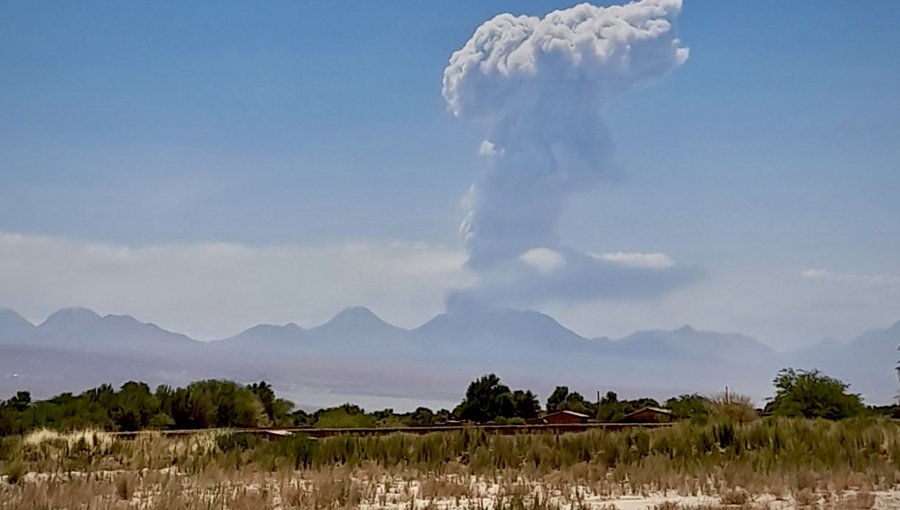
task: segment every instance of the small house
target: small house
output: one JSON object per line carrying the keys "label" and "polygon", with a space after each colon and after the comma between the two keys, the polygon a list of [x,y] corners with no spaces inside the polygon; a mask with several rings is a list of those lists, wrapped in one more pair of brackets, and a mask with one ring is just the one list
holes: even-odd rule
{"label": "small house", "polygon": [[652,406],[648,406],[637,410],[624,416],[621,421],[628,423],[666,423],[671,421],[672,413],[669,409]]}
{"label": "small house", "polygon": [[281,429],[268,429],[259,431],[262,437],[266,438],[270,440],[275,440],[280,439],[285,437],[289,437],[293,435],[293,433],[289,431]]}
{"label": "small house", "polygon": [[557,412],[548,413],[538,418],[533,418],[525,421],[528,424],[581,424],[586,423],[590,420],[590,415],[569,410],[555,411]]}

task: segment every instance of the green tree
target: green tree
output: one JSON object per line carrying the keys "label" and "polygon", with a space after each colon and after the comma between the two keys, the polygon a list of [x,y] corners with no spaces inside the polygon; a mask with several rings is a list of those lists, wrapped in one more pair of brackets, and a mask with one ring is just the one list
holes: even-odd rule
{"label": "green tree", "polygon": [[281,427],[286,426],[291,426],[294,424],[291,414],[295,406],[295,405],[292,401],[282,398],[276,398],[271,407],[271,421],[273,425]]}
{"label": "green tree", "polygon": [[277,426],[288,426],[292,425],[290,414],[294,407],[294,403],[288,400],[281,398],[277,398],[272,386],[264,381],[258,383],[253,383],[247,388],[257,396],[262,405],[270,423]]}
{"label": "green tree", "polygon": [[22,433],[20,416],[13,408],[5,403],[0,404],[0,437]]}
{"label": "green tree", "polygon": [[216,427],[253,427],[267,426],[272,425],[258,396],[246,387],[231,381],[219,380],[202,382],[209,385],[216,411]]}
{"label": "green tree", "polygon": [[546,405],[547,412],[553,412],[567,410],[583,413],[590,413],[591,407],[581,394],[577,392],[570,392],[567,386],[557,386],[548,398]]}
{"label": "green tree", "polygon": [[540,411],[540,406],[538,398],[529,390],[517,390],[512,393],[512,398],[514,409],[514,417],[526,419],[537,417]]}
{"label": "green tree", "polygon": [[709,399],[697,394],[684,394],[677,397],[670,398],[666,402],[666,407],[672,411],[672,417],[677,420],[686,419],[690,419],[696,421],[702,421],[709,415]]}
{"label": "green tree", "polygon": [[274,405],[276,400],[276,396],[272,388],[272,386],[264,381],[259,382],[261,383],[253,383],[247,387],[251,392],[257,396],[270,420],[274,418]]}
{"label": "green tree", "polygon": [[111,417],[119,430],[133,431],[145,428],[149,425],[151,418],[159,412],[159,402],[146,383],[130,381],[122,386],[116,397],[116,403],[111,412]]}
{"label": "green tree", "polygon": [[797,370],[787,367],[779,372],[773,382],[776,388],[776,394],[766,406],[766,410],[778,416],[802,416],[808,418],[822,418],[834,420],[855,416],[863,413],[865,408],[858,394],[848,393],[849,385],[837,379],[825,375],[816,370]]}
{"label": "green tree", "polygon": [[286,418],[289,423],[293,426],[311,426],[314,422],[314,418],[302,409],[297,409],[290,413]]}
{"label": "green tree", "polygon": [[373,414],[367,414],[365,410],[356,405],[347,403],[334,408],[322,409],[316,412],[314,416],[314,427],[321,428],[364,428],[375,427],[378,418]]}
{"label": "green tree", "polygon": [[515,409],[512,394],[509,388],[501,383],[499,377],[494,374],[488,374],[470,383],[464,399],[455,411],[456,415],[463,419],[483,423],[499,418],[509,418],[514,416]]}
{"label": "green tree", "polygon": [[554,412],[558,410],[560,405],[569,397],[569,390],[567,386],[557,386],[549,396],[546,403],[546,412]]}
{"label": "green tree", "polygon": [[407,417],[405,421],[408,425],[415,426],[430,426],[434,425],[436,421],[434,412],[430,409],[426,407],[419,407]]}
{"label": "green tree", "polygon": [[32,402],[30,392],[26,391],[18,391],[15,396],[10,399],[7,404],[12,407],[15,411],[20,413],[25,411]]}
{"label": "green tree", "polygon": [[197,383],[192,383],[186,390],[186,400],[184,408],[187,412],[187,422],[189,428],[211,428],[216,426],[217,422],[218,410],[215,403],[212,389],[208,385]]}
{"label": "green tree", "polygon": [[175,426],[175,421],[170,415],[166,413],[160,412],[153,416],[149,421],[146,427],[153,430],[162,430],[169,429]]}
{"label": "green tree", "polygon": [[608,391],[601,400],[597,412],[597,420],[604,422],[613,422],[621,420],[625,416],[624,403],[620,402],[616,393],[612,391]]}

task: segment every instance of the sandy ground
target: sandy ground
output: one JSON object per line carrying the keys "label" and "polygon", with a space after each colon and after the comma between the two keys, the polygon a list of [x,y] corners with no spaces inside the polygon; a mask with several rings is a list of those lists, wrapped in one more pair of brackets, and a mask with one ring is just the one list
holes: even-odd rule
{"label": "sandy ground", "polygon": [[[149,508],[164,490],[163,484],[150,478],[179,479],[180,493],[188,494],[199,502],[211,499],[213,493],[246,492],[265,496],[258,508],[282,509],[304,507],[304,503],[298,503],[299,495],[322,491],[324,486],[344,483],[344,490],[351,485],[360,493],[357,501],[339,507],[369,510],[492,510],[504,502],[503,508],[516,508],[511,498],[522,497],[528,509],[536,496],[551,508],[563,510],[672,510],[736,508],[776,510],[801,508],[865,510],[900,509],[900,487],[887,491],[864,492],[848,491],[841,494],[806,493],[799,502],[789,495],[753,494],[741,505],[734,500],[716,495],[686,495],[673,491],[599,495],[587,486],[573,485],[551,487],[539,481],[516,480],[511,486],[509,481],[500,483],[483,478],[469,476],[420,479],[385,476],[375,479],[356,478],[304,478],[303,473],[274,475],[270,473],[257,473],[250,479],[244,479],[236,472],[211,486],[173,468],[160,470],[47,473],[27,473],[14,485],[4,476],[0,476],[0,500],[29,485],[43,486],[48,483],[76,484],[86,482],[111,485],[122,476],[133,477],[131,484],[153,474],[135,487],[128,500],[118,502],[125,508]],[[424,485],[435,480],[453,484],[449,489],[427,491]],[[333,486],[325,490],[336,492]]]}
{"label": "sandy ground", "polygon": [[[777,510],[800,509],[868,509],[877,510],[900,509],[900,490],[871,492],[874,497],[874,506],[859,502],[857,494],[851,491],[838,496],[834,495],[823,497],[815,504],[799,504],[791,497],[781,498],[768,494],[755,496],[744,505],[724,505],[719,497],[711,496],[686,496],[675,493],[653,493],[646,495],[636,495],[612,497],[589,496],[578,502],[568,502],[553,498],[549,501],[559,506],[560,510],[648,510],[663,509],[667,510],[701,508],[743,508]],[[497,501],[488,497],[458,500],[448,499],[418,500],[413,507],[419,510],[431,509],[438,510],[470,510],[479,509],[492,510]],[[397,502],[383,505],[362,503],[358,508],[369,510],[399,510],[411,508],[410,504]]]}

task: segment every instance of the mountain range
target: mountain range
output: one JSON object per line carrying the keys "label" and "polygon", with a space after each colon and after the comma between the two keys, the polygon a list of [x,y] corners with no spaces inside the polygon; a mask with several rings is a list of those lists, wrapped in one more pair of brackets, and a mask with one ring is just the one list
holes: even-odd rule
{"label": "mountain range", "polygon": [[11,309],[0,309],[0,399],[24,388],[41,397],[65,391],[78,391],[107,381],[118,385],[128,380],[142,380],[152,384],[184,384],[201,378],[228,378],[246,382],[264,380],[302,406],[313,407],[351,401],[374,407],[415,408],[418,404],[449,407],[460,400],[469,381],[487,372],[497,373],[512,387],[527,387],[546,397],[555,385],[567,385],[591,398],[599,391],[615,391],[626,397],[648,396],[663,398],[684,393],[716,393],[727,387],[761,401],[772,393],[771,382],[780,367],[817,368],[848,383],[871,404],[893,403],[898,386],[895,368],[900,340],[900,321],[885,329],[871,330],[846,343],[827,341],[794,351],[780,352],[747,335],[696,330],[688,325],[674,330],[639,331],[621,339],[581,337],[545,314],[529,310],[500,309],[441,314],[413,330],[392,326],[364,307],[350,307],[319,327],[305,329],[293,323],[282,325],[260,324],[229,338],[204,343],[126,315],[101,315],[83,308],[67,308],[53,314],[36,326]]}

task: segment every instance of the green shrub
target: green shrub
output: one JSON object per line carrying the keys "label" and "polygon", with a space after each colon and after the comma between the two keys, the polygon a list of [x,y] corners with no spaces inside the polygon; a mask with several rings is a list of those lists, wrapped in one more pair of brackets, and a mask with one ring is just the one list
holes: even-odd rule
{"label": "green shrub", "polygon": [[256,448],[262,440],[258,435],[243,433],[230,433],[219,435],[216,439],[217,446],[222,452],[227,453],[235,450],[242,452]]}
{"label": "green shrub", "polygon": [[21,438],[18,436],[8,436],[6,437],[0,437],[0,461],[10,461],[16,459],[20,455],[21,447]]}
{"label": "green shrub", "polygon": [[299,434],[282,438],[269,442],[263,441],[254,449],[252,457],[253,461],[271,469],[282,468],[292,469],[311,468],[316,458],[316,452],[319,444],[305,435]]}
{"label": "green shrub", "polygon": [[11,484],[16,484],[20,482],[24,476],[25,472],[24,466],[18,462],[14,462],[5,467],[5,474],[7,478],[7,482]]}

